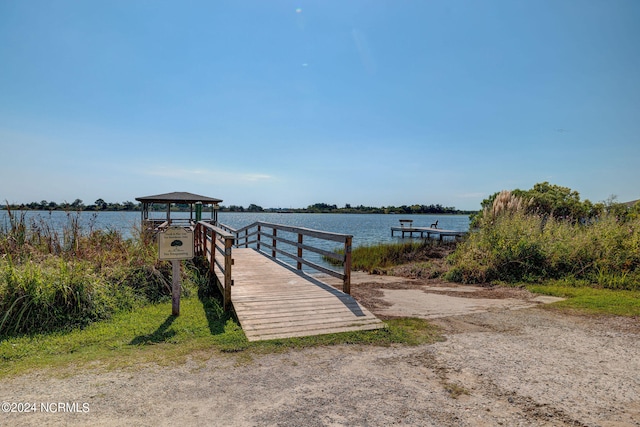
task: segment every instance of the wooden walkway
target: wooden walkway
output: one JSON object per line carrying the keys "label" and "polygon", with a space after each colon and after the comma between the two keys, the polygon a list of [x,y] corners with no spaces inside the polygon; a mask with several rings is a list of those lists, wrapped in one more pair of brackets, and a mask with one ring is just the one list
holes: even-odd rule
{"label": "wooden walkway", "polygon": [[462,237],[467,233],[453,230],[446,230],[437,228],[425,227],[401,226],[399,227],[391,227],[391,236],[393,237],[395,232],[400,232],[403,239],[407,233],[412,238],[414,233],[418,234],[422,239],[426,233],[427,238],[429,238],[433,235],[437,235],[441,241],[445,237]]}
{"label": "wooden walkway", "polygon": [[296,270],[277,260],[271,259],[252,248],[233,248],[233,270],[232,303],[241,326],[249,341],[296,337],[360,330],[371,330],[385,327],[384,323],[357,302],[353,297]]}

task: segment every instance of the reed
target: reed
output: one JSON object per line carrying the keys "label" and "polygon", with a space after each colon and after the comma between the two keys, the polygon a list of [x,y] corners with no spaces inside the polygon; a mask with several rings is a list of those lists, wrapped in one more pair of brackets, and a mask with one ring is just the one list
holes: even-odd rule
{"label": "reed", "polygon": [[[400,265],[414,263],[419,263],[436,258],[441,258],[451,251],[455,246],[455,242],[442,242],[430,239],[399,243],[366,245],[357,247],[352,250],[352,268],[355,270],[366,271],[370,273],[386,273],[391,269]],[[325,258],[326,261],[335,265],[341,265],[340,263],[330,258]],[[339,254],[342,250],[336,250]]]}
{"label": "reed", "polygon": [[[157,252],[148,235],[139,230],[134,230],[134,237],[126,240],[118,231],[94,229],[91,220],[87,229],[81,227],[80,212],[68,212],[66,224],[55,225],[45,218],[35,218],[28,222],[23,212],[8,211],[8,222],[0,227],[0,337],[23,334],[29,334],[84,326],[92,322],[110,317],[115,313],[170,298],[171,268],[169,262],[157,261]],[[186,263],[184,285],[186,294],[196,287],[193,280],[195,267]]]}
{"label": "reed", "polygon": [[446,276],[449,280],[467,283],[484,283],[494,281],[534,283],[548,279],[570,278],[593,287],[632,290],[640,289],[640,218],[630,217],[624,220],[615,215],[605,214],[597,220],[587,224],[526,213],[521,210],[512,210],[507,213],[499,213],[489,220],[484,220],[480,228],[470,234],[469,238],[459,246],[450,259],[451,267]]}

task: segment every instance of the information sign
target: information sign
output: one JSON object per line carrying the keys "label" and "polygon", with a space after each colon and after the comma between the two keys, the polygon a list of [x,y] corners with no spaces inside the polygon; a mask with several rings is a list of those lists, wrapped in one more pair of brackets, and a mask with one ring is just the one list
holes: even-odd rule
{"label": "information sign", "polygon": [[194,242],[193,231],[186,229],[183,227],[170,227],[158,234],[159,244],[159,260],[179,260],[192,259],[194,256]]}

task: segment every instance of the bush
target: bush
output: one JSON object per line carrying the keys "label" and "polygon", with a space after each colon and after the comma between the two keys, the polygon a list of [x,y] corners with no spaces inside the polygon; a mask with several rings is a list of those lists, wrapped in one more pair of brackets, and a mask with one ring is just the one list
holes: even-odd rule
{"label": "bush", "polygon": [[565,277],[588,281],[597,287],[632,290],[640,288],[640,219],[631,217],[622,221],[618,215],[604,214],[597,220],[587,224],[537,215],[517,210],[504,212],[491,218],[485,214],[480,227],[470,234],[469,238],[461,244],[449,259],[452,267],[445,277],[450,280],[468,283],[481,283],[493,281],[518,282],[534,282],[546,279],[557,279]]}
{"label": "bush", "polygon": [[66,327],[83,326],[90,322],[108,317],[125,303],[129,309],[132,304],[132,293],[125,288],[112,288],[100,277],[94,274],[86,263],[74,263],[56,262],[52,260],[44,265],[37,265],[30,262],[17,266],[10,262],[5,262],[1,269],[0,294],[0,335],[10,335],[48,331]]}
{"label": "bush", "polygon": [[[112,230],[82,230],[77,214],[68,213],[68,223],[57,228],[44,219],[35,219],[28,225],[24,215],[9,212],[9,225],[0,227],[0,250],[3,256],[0,260],[0,336],[50,331],[86,325],[91,322],[110,317],[116,312],[171,298],[171,263],[158,261],[156,247],[144,233],[125,241],[120,233]],[[191,282],[198,280],[192,272],[193,268],[186,267],[185,294],[192,288]]]}
{"label": "bush", "polygon": [[[594,204],[587,200],[581,201],[579,193],[568,188],[543,182],[536,184],[529,190],[523,190],[503,191],[492,195],[481,202],[482,210],[471,216],[470,228],[477,228],[488,215],[494,214],[505,208],[512,211],[518,209],[523,210],[530,214],[540,215],[545,218],[553,218],[567,220],[571,222],[588,221],[602,215],[607,207],[602,203]],[[624,207],[624,206],[610,203],[608,207],[609,211]]]}

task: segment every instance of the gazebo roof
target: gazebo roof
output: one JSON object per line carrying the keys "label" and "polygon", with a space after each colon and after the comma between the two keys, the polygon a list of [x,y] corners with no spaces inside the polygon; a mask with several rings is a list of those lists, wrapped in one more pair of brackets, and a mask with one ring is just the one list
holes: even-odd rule
{"label": "gazebo roof", "polygon": [[145,203],[185,203],[183,204],[192,203],[217,204],[223,201],[222,200],[186,192],[173,192],[169,193],[143,197],[138,197],[134,200]]}

